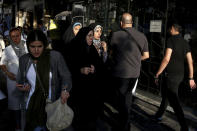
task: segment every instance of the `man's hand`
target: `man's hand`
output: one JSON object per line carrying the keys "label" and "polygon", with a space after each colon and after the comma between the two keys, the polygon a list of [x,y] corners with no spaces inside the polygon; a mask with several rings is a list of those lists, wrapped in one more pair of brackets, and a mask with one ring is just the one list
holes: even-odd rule
{"label": "man's hand", "polygon": [[194,80],[189,80],[189,84],[191,89],[195,89],[196,88],[196,84]]}
{"label": "man's hand", "polygon": [[155,83],[158,87],[159,83],[159,75],[157,73],[154,78],[155,79]]}

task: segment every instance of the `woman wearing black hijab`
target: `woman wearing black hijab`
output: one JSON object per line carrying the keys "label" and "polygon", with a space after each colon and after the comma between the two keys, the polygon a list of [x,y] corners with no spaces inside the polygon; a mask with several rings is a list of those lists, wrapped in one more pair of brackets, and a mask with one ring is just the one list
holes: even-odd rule
{"label": "woman wearing black hijab", "polygon": [[99,56],[96,49],[93,44],[93,30],[89,27],[85,27],[81,29],[80,30],[76,37],[72,40],[70,49],[70,58],[73,58],[68,61],[70,64],[70,68],[72,76],[73,82],[73,87],[71,92],[71,96],[72,106],[75,113],[74,122],[73,124],[77,131],[80,130],[88,131],[92,131],[96,130],[96,121],[101,110],[102,104],[101,98],[102,94],[102,87],[100,84],[100,74],[102,67],[102,61]]}
{"label": "woman wearing black hijab", "polygon": [[63,35],[63,40],[65,45],[69,44],[73,38],[77,35],[78,31],[82,28],[82,24],[78,22],[76,22],[72,24],[68,27]]}
{"label": "woman wearing black hijab", "polygon": [[73,23],[68,27],[63,35],[63,39],[62,37],[64,43],[63,50],[63,52],[62,53],[66,61],[67,61],[68,54],[69,50],[68,51],[70,44],[70,43],[74,38],[82,27],[82,24],[80,22],[76,22],[74,23]]}

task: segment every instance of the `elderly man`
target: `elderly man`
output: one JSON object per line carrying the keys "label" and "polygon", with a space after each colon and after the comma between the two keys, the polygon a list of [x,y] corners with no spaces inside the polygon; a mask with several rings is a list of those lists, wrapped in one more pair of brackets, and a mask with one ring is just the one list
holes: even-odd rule
{"label": "elderly man", "polygon": [[27,53],[27,48],[25,42],[21,40],[21,34],[19,30],[20,29],[14,28],[12,29],[11,29],[9,33],[10,41],[10,45],[6,47],[2,55],[2,57],[0,63],[0,67],[3,71],[7,77],[7,82],[8,100],[8,109],[10,110],[13,122],[9,125],[12,126],[13,126],[14,129],[20,129],[20,99],[19,92],[17,92],[16,85],[16,75],[18,71],[19,61],[19,57]]}
{"label": "elderly man", "polygon": [[113,84],[116,91],[117,105],[119,112],[121,125],[120,126],[121,129],[117,129],[119,130],[123,130],[128,131],[130,127],[129,121],[130,122],[129,116],[130,114],[130,110],[132,99],[132,90],[136,82],[136,81],[140,74],[141,60],[145,60],[145,59],[149,58],[148,43],[146,38],[144,34],[140,32],[133,28],[132,27],[132,15],[128,13],[124,13],[122,16],[121,24],[122,30],[115,32],[112,34],[111,43],[110,42],[112,49],[112,61],[114,62],[112,68]]}

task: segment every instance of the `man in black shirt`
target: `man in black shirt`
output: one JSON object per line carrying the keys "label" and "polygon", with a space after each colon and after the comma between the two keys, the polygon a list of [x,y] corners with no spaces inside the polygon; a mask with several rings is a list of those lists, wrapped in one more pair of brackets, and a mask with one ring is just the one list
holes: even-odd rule
{"label": "man in black shirt", "polygon": [[180,33],[181,28],[182,27],[177,24],[173,24],[170,28],[170,33],[172,36],[168,39],[167,44],[165,55],[158,70],[156,74],[155,79],[156,84],[158,84],[158,78],[159,76],[164,70],[166,67],[165,80],[166,86],[161,88],[162,94],[162,101],[158,111],[155,116],[155,119],[160,120],[169,102],[170,106],[172,106],[172,107],[179,122],[181,127],[181,131],[188,131],[188,127],[185,121],[184,114],[178,99],[178,88],[180,84],[184,77],[184,60],[186,56],[189,70],[189,77],[188,75],[190,87],[192,89],[196,88],[196,85],[193,78],[193,62],[189,45],[181,36]]}
{"label": "man in black shirt", "polygon": [[131,92],[134,86],[136,81],[140,74],[141,60],[145,60],[145,59],[149,58],[148,43],[146,38],[144,34],[132,28],[132,18],[131,14],[125,12],[122,16],[121,24],[122,30],[115,32],[112,34],[111,43],[110,42],[112,49],[112,58],[113,64],[112,69],[113,83],[113,87],[116,91],[116,102],[119,113],[120,119],[120,128],[122,129],[118,129],[116,130],[122,131],[129,130],[129,121],[130,110],[132,98],[132,92]]}

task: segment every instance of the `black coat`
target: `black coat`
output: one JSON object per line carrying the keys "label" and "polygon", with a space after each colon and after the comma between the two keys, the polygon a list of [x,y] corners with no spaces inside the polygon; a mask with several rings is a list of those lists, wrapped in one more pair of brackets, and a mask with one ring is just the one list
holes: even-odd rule
{"label": "black coat", "polygon": [[[101,106],[102,102],[100,98],[101,96],[102,98],[101,92],[102,92],[100,79],[103,66],[102,59],[100,58],[96,49],[93,45],[88,45],[85,40],[86,36],[91,29],[87,27],[86,29],[82,28],[79,32],[75,38],[71,43],[69,47],[69,61],[68,59],[69,66],[72,76],[73,83],[73,87],[71,91],[71,104],[78,118],[82,120],[91,120],[95,119],[100,111]],[[90,67],[92,64],[95,68],[95,72],[92,74],[85,75],[80,72],[80,69],[84,67]]]}

